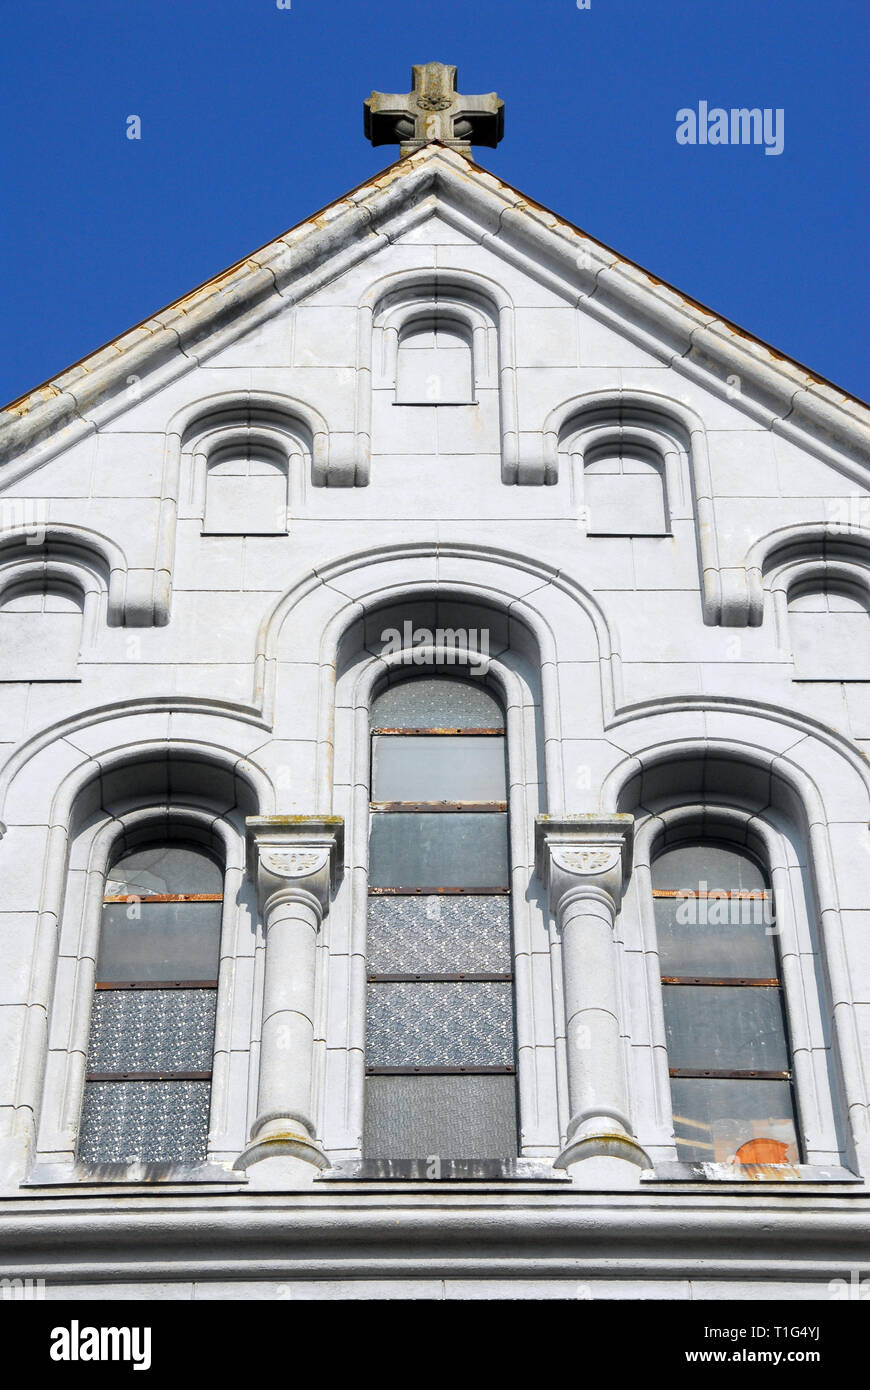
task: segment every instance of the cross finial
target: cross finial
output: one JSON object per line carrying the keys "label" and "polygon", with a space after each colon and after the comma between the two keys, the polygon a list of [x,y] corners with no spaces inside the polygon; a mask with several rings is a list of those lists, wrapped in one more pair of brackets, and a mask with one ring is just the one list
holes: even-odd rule
{"label": "cross finial", "polygon": [[495,149],[504,132],[504,104],[494,92],[485,95],[465,96],[457,93],[457,67],[435,62],[412,67],[412,91],[401,96],[374,92],[364,103],[365,135],[375,145],[400,142],[400,155],[405,156],[432,141],[438,141],[470,155],[472,142]]}

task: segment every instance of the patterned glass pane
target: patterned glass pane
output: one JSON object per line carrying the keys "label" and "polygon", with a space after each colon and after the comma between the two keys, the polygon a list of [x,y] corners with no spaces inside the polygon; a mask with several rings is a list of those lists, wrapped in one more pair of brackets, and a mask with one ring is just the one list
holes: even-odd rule
{"label": "patterned glass pane", "polygon": [[370,884],[375,887],[419,887],[425,889],[445,887],[482,887],[499,888],[508,886],[508,858],[507,813],[387,813],[373,813],[370,846]]}
{"label": "patterned glass pane", "polygon": [[218,894],[222,892],[222,874],[215,861],[201,851],[180,846],[165,844],[128,853],[114,865],[107,878],[106,896],[132,895],[146,897],[152,894]]}
{"label": "patterned glass pane", "polygon": [[790,1067],[781,990],[775,987],[680,986],[663,986],[668,1059],[670,1068],[687,1069],[785,1071]]}
{"label": "patterned glass pane", "polygon": [[457,737],[433,736],[377,736],[373,737],[372,799],[376,801],[505,801],[507,794],[504,738],[498,737]]}
{"label": "patterned glass pane", "polygon": [[508,1158],[517,1156],[516,1080],[512,1075],[471,1076],[391,1076],[367,1077],[366,1086],[364,1153],[369,1158]]}
{"label": "patterned glass pane", "polygon": [[788,1081],[672,1078],[671,1083],[677,1154],[681,1160],[691,1162],[798,1163],[800,1158],[791,1085]]}
{"label": "patterned glass pane", "polygon": [[664,852],[655,859],[652,869],[652,885],[654,889],[690,889],[696,891],[707,891],[715,889],[736,890],[760,890],[768,886],[763,874],[755,862],[742,852],[711,844],[684,845]]}
{"label": "patterned glass pane", "polygon": [[82,1162],[93,1163],[125,1161],[195,1163],[206,1159],[211,1085],[208,1081],[133,1081],[129,1082],[90,1082],[86,1084],[81,1121],[78,1157]]}
{"label": "patterned glass pane", "polygon": [[367,992],[367,1064],[372,1067],[393,1066],[497,1066],[514,1064],[512,996],[511,983],[444,982],[370,983]]}
{"label": "patterned glass pane", "polygon": [[500,703],[492,692],[482,683],[447,676],[421,677],[406,679],[387,688],[373,701],[371,713],[372,728],[494,728],[503,726],[504,718]]}
{"label": "patterned glass pane", "polygon": [[94,998],[88,1066],[89,1070],[99,1072],[164,1071],[211,1071],[214,1042],[217,990],[145,990],[98,990]]}
{"label": "patterned glass pane", "polygon": [[508,896],[477,896],[433,895],[429,896],[374,896],[369,899],[368,922],[367,966],[370,973],[508,973],[511,969],[510,914]]}
{"label": "patterned glass pane", "polygon": [[684,976],[748,978],[774,978],[778,976],[778,963],[771,916],[771,899],[739,898],[718,899],[692,898],[653,898],[662,974],[666,976]]}
{"label": "patterned glass pane", "polygon": [[96,978],[102,982],[181,980],[207,980],[216,978],[218,971],[222,902],[188,903],[152,903],[134,898],[130,903],[104,904]]}

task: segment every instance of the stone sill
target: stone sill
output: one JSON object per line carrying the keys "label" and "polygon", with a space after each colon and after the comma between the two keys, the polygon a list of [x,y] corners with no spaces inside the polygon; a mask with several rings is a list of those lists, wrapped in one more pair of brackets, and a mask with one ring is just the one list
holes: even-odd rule
{"label": "stone sill", "polygon": [[123,1184],[140,1187],[144,1184],[160,1186],[229,1184],[244,1188],[248,1181],[246,1175],[214,1163],[187,1165],[175,1163],[120,1163],[84,1164],[73,1165],[49,1163],[37,1163],[28,1177],[22,1181],[21,1188],[101,1186]]}
{"label": "stone sill", "polygon": [[759,1184],[784,1183],[795,1184],[842,1183],[863,1185],[863,1178],[845,1168],[837,1166],[795,1165],[730,1165],[722,1163],[686,1163],[665,1161],[657,1164],[654,1169],[644,1170],[641,1176],[642,1184],[660,1183],[729,1184]]}
{"label": "stone sill", "polygon": [[555,1169],[545,1161],[519,1158],[510,1160],[441,1159],[437,1174],[431,1171],[432,1164],[427,1159],[366,1159],[336,1160],[331,1167],[318,1175],[316,1182],[425,1182],[429,1183],[458,1182],[543,1182],[570,1185],[571,1179],[567,1173]]}

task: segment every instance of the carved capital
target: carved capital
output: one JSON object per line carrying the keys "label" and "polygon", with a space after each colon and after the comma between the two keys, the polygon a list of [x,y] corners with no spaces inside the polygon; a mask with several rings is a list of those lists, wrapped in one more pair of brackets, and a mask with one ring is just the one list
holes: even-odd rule
{"label": "carved capital", "polygon": [[633,835],[633,818],[629,815],[616,814],[608,816],[549,817],[540,815],[536,820],[536,872],[548,890],[550,910],[557,916],[570,893],[601,899],[603,895],[612,902],[614,910],[619,909],[624,885],[630,872]]}
{"label": "carved capital", "polygon": [[340,876],[343,857],[343,820],[339,817],[276,817],[250,818],[246,821],[248,837],[248,872],[257,885],[261,911],[274,895],[297,890],[316,899],[322,913],[326,913],[330,895]]}

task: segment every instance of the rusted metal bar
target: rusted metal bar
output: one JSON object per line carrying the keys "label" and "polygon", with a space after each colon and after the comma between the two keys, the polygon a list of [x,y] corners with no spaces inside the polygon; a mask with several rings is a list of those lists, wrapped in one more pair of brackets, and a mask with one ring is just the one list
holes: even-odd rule
{"label": "rusted metal bar", "polygon": [[381,727],[372,729],[372,735],[405,736],[441,736],[462,737],[466,736],[487,737],[505,737],[505,727],[452,728],[428,727]]}
{"label": "rusted metal bar", "polygon": [[669,985],[684,985],[738,987],[781,987],[781,981],[777,978],[725,977],[669,977],[661,976],[661,983]]}
{"label": "rusted metal bar", "polygon": [[150,1081],[208,1081],[212,1079],[211,1071],[195,1072],[92,1072],[86,1073],[86,1082]]}
{"label": "rusted metal bar", "polygon": [[473,982],[513,982],[513,973],[485,973],[481,972],[453,973],[433,972],[429,973],[372,973],[367,976],[368,983],[405,983],[430,982],[434,983]]}
{"label": "rusted metal bar", "polygon": [[217,989],[217,980],[180,980],[162,981],[146,980],[148,981],[100,982],[95,983],[95,990],[139,990],[158,989],[162,990],[181,989]]}
{"label": "rusted metal bar", "polygon": [[478,802],[464,801],[451,802],[443,801],[431,802],[391,801],[389,802],[370,802],[370,809],[375,813],[394,813],[398,812],[435,814],[446,813],[503,813],[507,811],[507,801]]}
{"label": "rusted metal bar", "polygon": [[370,896],[412,896],[445,895],[486,896],[507,895],[511,892],[510,887],[441,887],[371,886],[368,891]]}
{"label": "rusted metal bar", "polygon": [[460,1066],[378,1067],[372,1066],[366,1068],[366,1074],[371,1076],[392,1075],[513,1075],[517,1072],[514,1066]]}
{"label": "rusted metal bar", "polygon": [[749,1080],[755,1079],[762,1080],[791,1080],[791,1071],[770,1071],[741,1069],[733,1070],[671,1068],[668,1073],[672,1078],[683,1079],[726,1079]]}
{"label": "rusted metal bar", "polygon": [[737,899],[763,900],[772,898],[772,893],[768,890],[709,890],[704,892],[685,889],[678,890],[652,890],[653,898],[671,899],[676,898],[695,898],[724,900]]}
{"label": "rusted metal bar", "polygon": [[143,895],[131,892],[122,896],[107,896],[103,898],[103,904],[127,904],[131,902],[146,904],[186,903],[199,902],[223,902],[223,894],[211,894]]}

